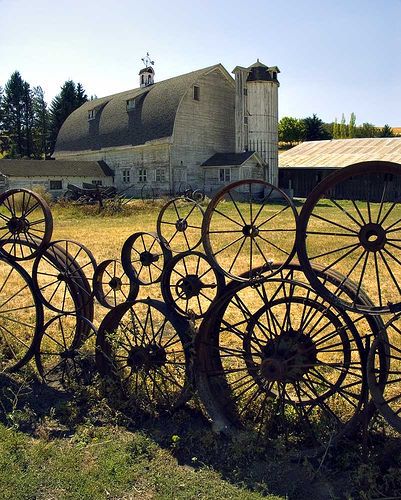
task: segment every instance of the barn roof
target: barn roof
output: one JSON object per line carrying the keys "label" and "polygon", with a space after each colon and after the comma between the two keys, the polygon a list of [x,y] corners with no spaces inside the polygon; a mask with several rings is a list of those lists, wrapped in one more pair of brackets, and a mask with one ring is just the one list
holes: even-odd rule
{"label": "barn roof", "polygon": [[[169,137],[173,134],[173,130],[177,109],[182,98],[191,86],[201,77],[209,72],[219,68],[227,75],[229,75],[220,63],[209,67],[152,84],[151,86],[134,89],[86,102],[69,116],[61,127],[56,143],[55,154],[62,152],[71,152],[89,150],[98,150],[103,148],[144,144],[149,141]],[[127,110],[127,100],[136,103]],[[95,116],[88,120],[88,113],[93,110]]]}
{"label": "barn roof", "polygon": [[341,168],[355,163],[374,160],[401,163],[401,137],[395,138],[368,138],[342,139],[304,142],[293,148],[280,154],[279,157],[279,168]]}
{"label": "barn roof", "polygon": [[52,176],[65,177],[69,176],[90,177],[103,177],[112,176],[115,174],[104,161],[81,161],[59,160],[24,160],[2,159],[0,162],[0,173],[9,177],[27,177]]}
{"label": "barn roof", "polygon": [[259,155],[253,151],[245,151],[247,152],[235,153],[217,153],[212,156],[201,165],[206,167],[213,166],[240,166],[244,164],[248,159],[255,155],[256,155],[259,163],[261,163]]}

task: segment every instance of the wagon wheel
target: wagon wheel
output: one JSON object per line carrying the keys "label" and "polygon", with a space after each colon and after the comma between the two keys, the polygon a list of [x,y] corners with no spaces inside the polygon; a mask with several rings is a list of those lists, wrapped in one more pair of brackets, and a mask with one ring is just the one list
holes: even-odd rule
{"label": "wagon wheel", "polygon": [[80,312],[93,301],[93,295],[89,282],[92,278],[96,267],[96,262],[90,251],[83,244],[68,240],[60,240],[51,243],[36,257],[32,270],[33,279],[44,304],[53,311],[67,313]]}
{"label": "wagon wheel", "polygon": [[135,300],[140,287],[135,283],[129,280],[128,276],[125,273],[120,262],[115,260],[106,260],[98,265],[93,278],[93,286],[95,295],[100,304],[105,307],[111,309],[124,302]]}
{"label": "wagon wheel", "polygon": [[128,405],[133,405],[147,412],[153,413],[163,410],[172,411],[187,401],[191,395],[190,389],[192,384],[190,365],[188,322],[169,309],[160,301],[148,299],[131,303],[121,304],[107,314],[100,326],[97,340],[96,359],[98,370],[113,386],[113,395],[117,391],[126,401]]}
{"label": "wagon wheel", "polygon": [[162,242],[155,233],[138,232],[131,235],[125,242],[122,249],[121,258],[122,265],[127,276],[136,283],[143,285],[149,285],[160,281],[165,264],[171,257],[171,251],[166,247],[166,242]]}
{"label": "wagon wheel", "polygon": [[30,276],[20,265],[3,257],[0,261],[0,370],[16,371],[30,360],[33,355],[33,349],[43,325],[43,308]]}
{"label": "wagon wheel", "polygon": [[141,198],[144,202],[146,200],[150,200],[154,201],[155,197],[155,193],[153,187],[147,184],[144,184],[141,189]]}
{"label": "wagon wheel", "polygon": [[[268,276],[280,271],[274,263],[281,262],[285,264],[290,261],[294,253],[297,213],[294,205],[284,192],[274,186],[259,180],[245,180],[230,184],[219,191],[213,198],[209,204],[204,217],[202,226],[203,242],[206,254],[215,261],[220,270],[229,277],[241,281],[247,281],[256,279],[261,275]],[[246,277],[242,275],[248,273]]]}
{"label": "wagon wheel", "polygon": [[161,288],[164,300],[181,314],[197,319],[203,317],[214,299],[220,295],[225,283],[224,277],[215,267],[213,262],[206,256],[199,252],[189,252],[191,253],[182,254],[175,256],[167,265],[163,275]]}
{"label": "wagon wheel", "polygon": [[58,388],[70,389],[76,386],[87,385],[92,382],[96,372],[95,361],[95,341],[97,332],[93,324],[87,318],[68,314],[63,314],[54,317],[44,325],[40,339],[35,348],[35,362],[40,375],[46,384]]}
{"label": "wagon wheel", "polygon": [[[251,287],[237,286],[237,292],[229,292],[209,311],[200,328],[197,344],[198,366],[198,386],[201,397],[217,429],[230,433],[238,429],[245,428],[265,438],[281,436],[295,455],[315,455],[343,435],[356,429],[361,416],[366,388],[363,361],[363,346],[353,322],[346,313],[333,307],[314,293],[310,287],[295,281],[273,278],[253,290],[254,296],[249,297]],[[248,299],[250,307],[244,302]],[[255,311],[259,303],[263,304]]]}
{"label": "wagon wheel", "polygon": [[[369,389],[377,409],[394,429],[401,433],[401,329],[400,314],[390,320],[382,331],[381,335],[377,336],[372,345],[368,357],[367,368]],[[386,362],[384,367],[380,358],[384,350]],[[383,384],[383,374],[386,378]]]}
{"label": "wagon wheel", "polygon": [[189,196],[193,193],[193,189],[191,185],[191,184],[188,183],[184,181],[181,181],[179,184],[177,192],[177,195],[182,197],[191,197]]}
{"label": "wagon wheel", "polygon": [[197,189],[192,192],[191,198],[198,203],[200,203],[205,200],[205,195],[204,191],[200,189]]}
{"label": "wagon wheel", "polygon": [[[0,231],[1,252],[15,260],[25,260],[35,257],[40,249],[50,241],[52,235],[53,225],[53,221],[50,209],[45,201],[38,195],[31,191],[23,189],[13,189],[0,194],[0,217],[2,224]],[[33,243],[30,247],[23,246],[24,242]]]}
{"label": "wagon wheel", "polygon": [[164,240],[171,251],[176,252],[185,252],[193,250],[201,244],[202,237],[201,230],[202,219],[204,214],[203,210],[194,200],[187,198],[175,198],[165,204],[159,214],[157,221],[157,235]]}
{"label": "wagon wheel", "polygon": [[[339,170],[322,181],[310,194],[301,212],[297,236],[297,249],[300,261],[310,282],[319,294],[350,310],[372,313],[396,312],[401,308],[401,289],[399,281],[401,266],[401,219],[400,210],[401,194],[398,187],[401,180],[401,165],[384,162],[363,162]],[[312,263],[321,264],[325,270],[334,270],[355,281],[359,290],[368,289],[372,302],[372,306],[358,305],[357,300],[349,301],[336,299],[335,293],[328,291],[313,271]],[[355,201],[356,194],[361,201]],[[325,243],[322,248],[322,237]]]}

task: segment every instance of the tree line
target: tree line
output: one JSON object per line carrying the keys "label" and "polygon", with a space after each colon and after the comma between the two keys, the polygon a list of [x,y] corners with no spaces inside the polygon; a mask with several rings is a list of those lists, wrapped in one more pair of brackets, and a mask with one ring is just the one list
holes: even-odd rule
{"label": "tree line", "polygon": [[26,158],[43,159],[51,156],[54,150],[57,135],[63,123],[69,114],[86,102],[88,98],[82,84],[69,80],[65,81],[61,87],[60,92],[51,102],[50,106],[47,105],[42,87],[32,87],[28,82],[24,80],[19,72],[15,71],[5,84],[3,89],[0,85],[0,154],[5,158]]}
{"label": "tree line", "polygon": [[299,119],[292,117],[283,117],[280,121],[278,126],[279,142],[283,143],[289,146],[305,141],[309,141],[335,139],[356,138],[387,137],[393,137],[395,133],[387,123],[383,128],[377,127],[370,123],[362,123],[360,126],[356,125],[356,117],[355,113],[351,113],[348,124],[343,113],[340,123],[336,118],[332,123],[325,123],[315,114],[310,117]]}

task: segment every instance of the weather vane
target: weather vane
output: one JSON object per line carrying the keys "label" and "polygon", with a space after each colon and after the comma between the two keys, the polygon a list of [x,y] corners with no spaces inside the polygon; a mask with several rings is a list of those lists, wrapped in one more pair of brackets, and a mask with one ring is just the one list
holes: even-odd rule
{"label": "weather vane", "polygon": [[149,54],[149,52],[147,52],[146,57],[142,58],[143,63],[144,63],[146,68],[150,66],[150,65],[154,65],[154,61],[151,60]]}

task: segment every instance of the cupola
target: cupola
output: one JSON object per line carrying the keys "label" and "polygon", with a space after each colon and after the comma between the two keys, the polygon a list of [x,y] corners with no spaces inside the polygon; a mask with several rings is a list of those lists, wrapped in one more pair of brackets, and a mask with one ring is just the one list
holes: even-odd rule
{"label": "cupola", "polygon": [[153,62],[150,58],[149,53],[147,53],[146,57],[142,58],[142,60],[145,65],[145,67],[140,70],[139,74],[140,82],[139,81],[140,85],[141,88],[146,87],[153,84],[154,82],[154,77],[155,73],[153,68],[152,65],[154,65],[154,60]]}

